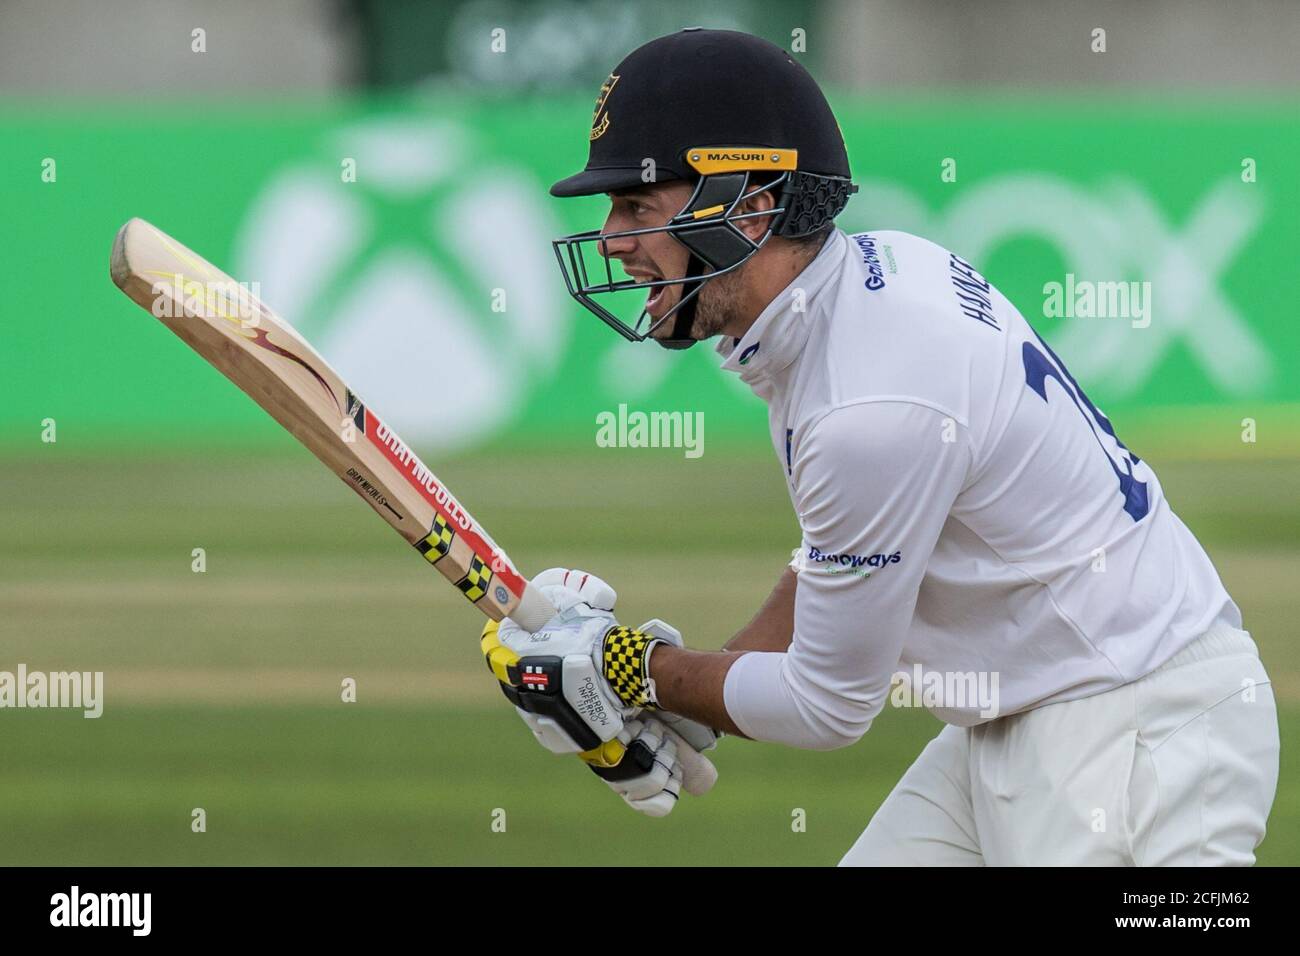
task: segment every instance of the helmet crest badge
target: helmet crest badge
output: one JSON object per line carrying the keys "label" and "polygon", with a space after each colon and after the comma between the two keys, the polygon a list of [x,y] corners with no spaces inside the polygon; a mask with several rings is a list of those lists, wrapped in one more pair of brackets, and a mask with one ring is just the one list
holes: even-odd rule
{"label": "helmet crest badge", "polygon": [[608,112],[605,108],[608,97],[621,76],[611,73],[609,77],[601,87],[593,113],[592,127],[590,133],[589,140],[594,141],[604,134],[610,123],[610,117]]}

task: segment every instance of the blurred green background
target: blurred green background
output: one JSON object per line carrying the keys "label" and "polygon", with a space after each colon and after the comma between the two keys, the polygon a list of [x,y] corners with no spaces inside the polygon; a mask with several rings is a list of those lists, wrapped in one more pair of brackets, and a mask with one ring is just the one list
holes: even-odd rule
{"label": "blurred green background", "polygon": [[[566,298],[548,240],[601,224],[602,200],[552,201],[545,187],[582,165],[593,97],[624,49],[691,23],[752,30],[792,50],[829,89],[861,188],[840,220],[847,230],[911,230],[949,246],[979,267],[1045,335],[1132,449],[1155,466],[1172,505],[1207,547],[1259,643],[1282,710],[1283,773],[1260,863],[1300,865],[1300,782],[1291,747],[1300,736],[1300,378],[1294,254],[1300,238],[1300,99],[1294,65],[1300,10],[1282,0],[1260,0],[1246,17],[1206,0],[1084,5],[1057,0],[1000,0],[978,5],[877,0],[743,1],[633,5],[595,0],[294,0],[291,13],[247,0],[120,0],[108,22],[94,0],[0,5],[0,200],[8,235],[0,278],[0,482],[0,669],[105,671],[106,712],[0,710],[0,864],[627,864],[829,864],[838,860],[940,723],[922,712],[889,709],[855,747],[819,754],[729,739],[719,748],[720,786],[656,822],[632,813],[576,761],[543,754],[501,697],[477,653],[481,617],[273,422],[108,282],[108,253],[115,230],[130,216],[146,217],[242,280],[291,320],[423,457],[526,570],[577,563],[617,586],[625,619],[666,618],[697,647],[717,647],[749,618],[780,573],[798,534],[759,402],[701,347],[680,355],[626,344]],[[705,450],[595,448],[596,416],[623,403],[635,410],[703,412]],[[1045,283],[1151,282],[1152,323],[1045,315]],[[358,703],[339,702],[344,679],[358,681]],[[207,833],[190,833],[193,808],[207,811]],[[191,571],[192,549],[205,549],[207,571]]]}
{"label": "blurred green background", "polygon": [[[552,237],[601,225],[606,199],[550,200],[547,186],[584,163],[588,98],[534,94],[515,101],[406,95],[287,111],[287,105],[227,104],[169,112],[161,147],[157,109],[0,103],[7,144],[0,161],[8,215],[28,228],[7,251],[7,400],[0,404],[0,446],[32,447],[49,417],[73,446],[279,444],[280,428],[113,291],[107,279],[108,250],[118,227],[132,216],[144,217],[245,283],[298,328],[406,440],[426,450],[470,449],[492,443],[590,445],[597,413],[618,407],[705,412],[708,442],[766,443],[764,407],[736,377],[721,375],[710,347],[677,354],[629,345],[568,299],[551,250]],[[1231,112],[1170,104],[971,97],[952,102],[917,96],[882,110],[858,95],[834,95],[860,189],[837,222],[848,231],[900,229],[926,236],[974,262],[1048,338],[1096,403],[1120,418],[1156,419],[1178,431],[1183,450],[1211,457],[1260,453],[1241,446],[1241,418],[1255,418],[1262,449],[1300,454],[1299,323],[1279,320],[1278,306],[1294,297],[1300,170],[1300,111],[1283,102],[1242,104]],[[1086,282],[1150,282],[1148,317],[1062,317],[1046,314],[1044,285]],[[1262,180],[1243,181],[1243,156],[1256,164]],[[956,182],[942,176],[948,159],[955,163]],[[640,310],[631,295],[613,305]]]}

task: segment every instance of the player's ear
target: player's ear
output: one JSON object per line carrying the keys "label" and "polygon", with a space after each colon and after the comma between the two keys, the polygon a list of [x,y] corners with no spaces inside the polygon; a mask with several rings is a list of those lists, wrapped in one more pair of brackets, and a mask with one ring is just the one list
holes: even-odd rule
{"label": "player's ear", "polygon": [[[775,208],[776,202],[771,190],[765,190],[745,199],[739,208],[737,212],[750,213],[759,213]],[[771,224],[771,218],[757,216],[749,219],[745,219],[732,223],[751,239],[758,242]]]}

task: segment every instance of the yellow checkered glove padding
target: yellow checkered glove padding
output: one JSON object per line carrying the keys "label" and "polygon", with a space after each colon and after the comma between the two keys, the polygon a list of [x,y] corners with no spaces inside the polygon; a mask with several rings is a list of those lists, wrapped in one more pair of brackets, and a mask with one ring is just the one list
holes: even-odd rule
{"label": "yellow checkered glove padding", "polygon": [[649,678],[647,668],[649,652],[653,645],[662,641],[634,628],[618,625],[607,629],[602,644],[602,669],[603,675],[613,691],[626,706],[654,708],[657,703],[654,694],[653,682]]}

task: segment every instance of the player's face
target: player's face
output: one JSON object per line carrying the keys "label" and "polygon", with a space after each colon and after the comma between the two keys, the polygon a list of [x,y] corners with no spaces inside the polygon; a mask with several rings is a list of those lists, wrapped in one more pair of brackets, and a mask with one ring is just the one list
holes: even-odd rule
{"label": "player's face", "polygon": [[[692,187],[683,181],[648,185],[638,189],[609,194],[611,209],[601,232],[609,233],[663,226],[684,207],[692,192]],[[606,244],[607,255],[618,260],[629,276],[638,281],[685,278],[690,254],[684,246],[665,232],[609,239]],[[679,301],[684,289],[681,284],[650,288],[645,307],[653,321],[661,318]],[[666,337],[670,332],[671,320],[655,331],[655,337]]]}

